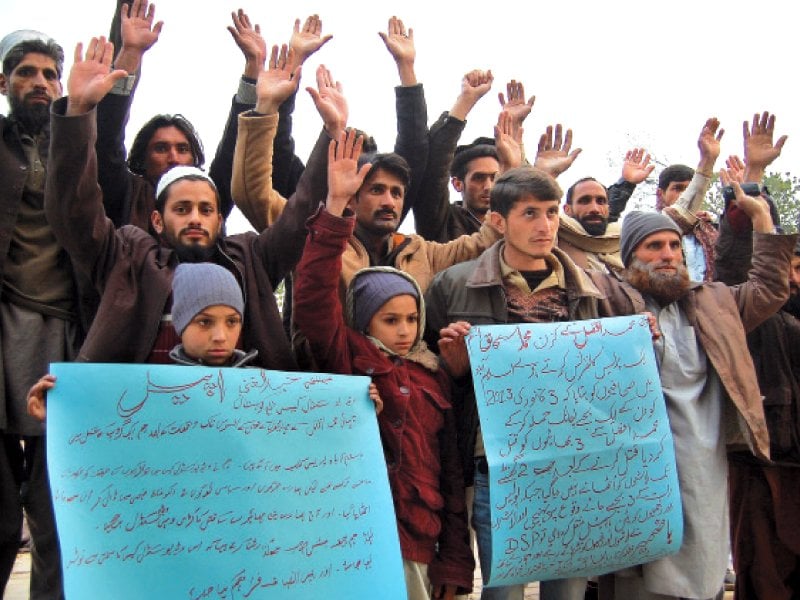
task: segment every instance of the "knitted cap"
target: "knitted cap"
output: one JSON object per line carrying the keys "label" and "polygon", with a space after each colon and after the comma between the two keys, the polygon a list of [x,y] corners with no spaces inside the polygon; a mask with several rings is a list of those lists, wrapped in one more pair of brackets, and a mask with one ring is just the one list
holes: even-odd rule
{"label": "knitted cap", "polygon": [[167,187],[176,181],[189,176],[197,176],[207,180],[216,190],[216,185],[207,173],[198,167],[192,166],[179,165],[173,167],[164,173],[159,180],[156,189],[156,193],[155,197],[158,198]]}
{"label": "knitted cap", "polygon": [[632,211],[627,214],[622,223],[620,239],[620,253],[625,268],[629,265],[636,247],[650,234],[660,231],[674,231],[679,237],[683,234],[674,221],[665,215],[655,212]]}
{"label": "knitted cap", "polygon": [[220,305],[229,306],[243,316],[244,312],[244,304],[242,292],[234,276],[226,269],[213,263],[182,263],[177,266],[173,279],[173,292],[172,319],[175,330],[180,335],[188,325],[194,316],[209,306]]}
{"label": "knitted cap", "polygon": [[41,32],[33,30],[17,30],[6,35],[0,42],[0,66],[1,66],[9,52],[18,45],[30,41],[40,41],[46,44],[54,40],[49,36]]}
{"label": "knitted cap", "polygon": [[352,284],[353,300],[353,324],[356,331],[365,332],[372,317],[387,301],[396,296],[407,294],[412,295],[419,303],[419,294],[417,288],[405,276],[389,271],[366,271],[357,275]]}

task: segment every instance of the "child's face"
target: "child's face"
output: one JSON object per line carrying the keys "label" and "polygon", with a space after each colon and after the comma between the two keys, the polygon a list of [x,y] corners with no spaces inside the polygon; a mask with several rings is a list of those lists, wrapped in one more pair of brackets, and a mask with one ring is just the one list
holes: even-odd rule
{"label": "child's face", "polygon": [[242,329],[242,319],[238,312],[231,307],[223,305],[214,305],[204,309],[194,316],[181,335],[181,340],[186,354],[190,357],[201,361],[206,364],[217,366],[227,364],[234,351]]}
{"label": "child's face", "polygon": [[391,350],[401,356],[405,356],[414,344],[417,336],[419,315],[416,299],[410,295],[406,294],[396,296],[387,301],[372,317],[367,328],[367,332]]}

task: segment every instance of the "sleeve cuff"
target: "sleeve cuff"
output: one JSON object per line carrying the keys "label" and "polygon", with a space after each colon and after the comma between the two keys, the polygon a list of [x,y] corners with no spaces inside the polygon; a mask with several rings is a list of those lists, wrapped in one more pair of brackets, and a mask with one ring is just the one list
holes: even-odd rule
{"label": "sleeve cuff", "polygon": [[123,96],[128,96],[131,94],[135,84],[136,78],[136,74],[131,74],[117,81],[111,89],[109,93]]}

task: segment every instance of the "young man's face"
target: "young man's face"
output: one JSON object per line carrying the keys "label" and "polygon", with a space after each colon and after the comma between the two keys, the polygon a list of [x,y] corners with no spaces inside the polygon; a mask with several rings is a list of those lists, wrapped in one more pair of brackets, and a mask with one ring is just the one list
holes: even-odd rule
{"label": "young man's face", "polygon": [[464,205],[472,212],[478,215],[484,215],[489,210],[490,192],[499,171],[499,163],[494,157],[479,157],[468,162],[466,175],[463,180],[453,177],[452,182],[454,188],[461,193]]}
{"label": "young man's face", "polygon": [[688,187],[690,183],[690,179],[685,181],[676,181],[670,182],[665,190],[657,189],[657,197],[661,199],[663,206],[668,207],[673,205],[678,200],[680,196]]}
{"label": "young man's face", "polygon": [[184,249],[212,249],[222,228],[223,220],[219,209],[216,192],[208,182],[201,180],[179,179],[170,185],[167,190],[167,196],[162,216],[157,210],[152,213],[152,223],[155,230],[171,247],[180,251]]}
{"label": "young man's face", "polygon": [[408,294],[404,294],[393,297],[380,307],[372,317],[367,328],[367,333],[378,340],[391,350],[401,356],[405,356],[412,347],[417,337],[419,317],[416,298]]}
{"label": "young man's face", "polygon": [[790,294],[795,295],[800,295],[800,256],[792,256],[789,280],[790,288]]}
{"label": "young man's face", "polygon": [[238,312],[230,306],[222,305],[214,305],[205,308],[194,316],[181,335],[181,340],[185,353],[190,357],[209,365],[220,366],[228,363],[235,350],[242,328],[242,319]]}
{"label": "young man's face", "polygon": [[502,257],[510,267],[522,271],[544,270],[546,266],[545,257],[551,254],[559,225],[559,199],[541,201],[530,195],[521,197],[513,206],[506,218],[495,212],[490,213],[492,225],[504,235],[505,243]]}
{"label": "young man's face", "polygon": [[55,61],[47,55],[32,52],[24,55],[21,61],[7,77],[0,72],[0,93],[7,96],[12,113],[17,113],[21,111],[39,113],[49,119],[49,108],[53,101],[62,96],[62,87],[59,79]]}
{"label": "young man's face", "polygon": [[402,212],[405,190],[405,186],[400,178],[382,169],[377,169],[373,175],[363,183],[352,203],[351,207],[355,213],[358,228],[371,235],[378,236],[390,235],[397,230]]}
{"label": "young man's face", "polygon": [[155,184],[165,172],[174,166],[179,165],[190,166],[194,164],[194,158],[189,140],[181,130],[174,126],[157,128],[147,145],[144,162],[146,179]]}
{"label": "young man's face", "polygon": [[607,192],[601,184],[595,181],[585,181],[575,185],[572,194],[572,202],[564,206],[565,213],[574,218],[581,224],[589,235],[603,235],[607,229],[609,210]]}

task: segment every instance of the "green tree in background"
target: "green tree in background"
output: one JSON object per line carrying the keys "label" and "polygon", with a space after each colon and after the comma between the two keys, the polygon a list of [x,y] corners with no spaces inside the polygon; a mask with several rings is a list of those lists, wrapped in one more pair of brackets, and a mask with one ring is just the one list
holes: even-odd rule
{"label": "green tree in background", "polygon": [[[764,177],[763,182],[775,203],[783,230],[788,233],[794,233],[798,231],[798,218],[800,218],[800,179],[789,172],[780,173],[776,172],[771,172]],[[703,209],[717,216],[721,215],[724,205],[724,201],[722,197],[722,187],[718,179],[718,175],[715,175],[711,188],[706,198]]]}

